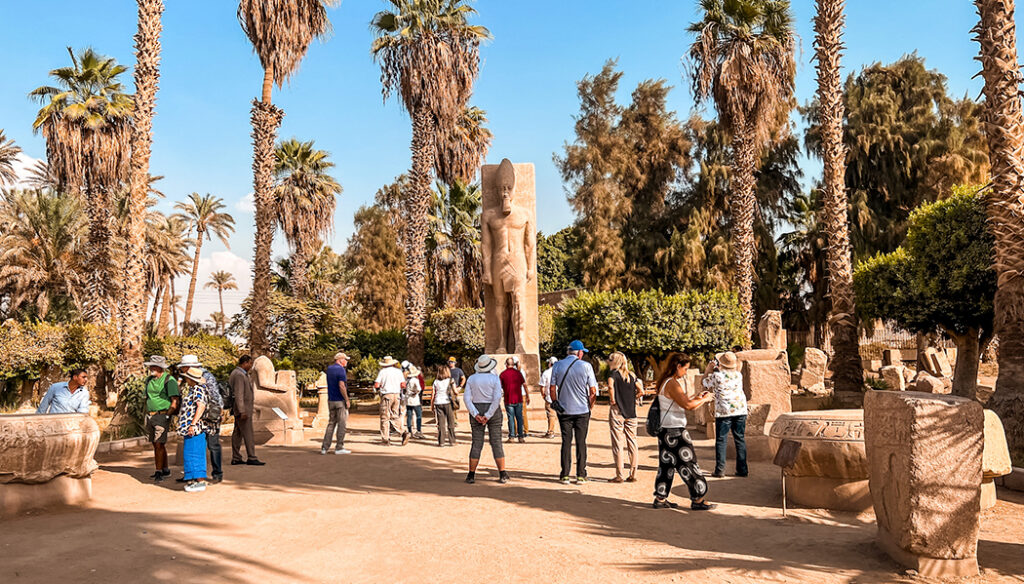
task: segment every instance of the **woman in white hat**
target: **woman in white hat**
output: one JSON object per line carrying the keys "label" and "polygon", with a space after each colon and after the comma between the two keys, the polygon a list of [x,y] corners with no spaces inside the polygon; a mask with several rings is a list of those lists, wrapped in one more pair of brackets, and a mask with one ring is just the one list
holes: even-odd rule
{"label": "woman in white hat", "polygon": [[736,477],[748,477],[747,455],[745,441],[745,430],[748,408],[737,356],[732,352],[724,352],[709,364],[708,371],[703,380],[703,387],[714,394],[716,437],[716,463],[712,477],[724,477],[725,471],[728,436],[731,430],[736,450]]}
{"label": "woman in white hat", "polygon": [[426,437],[422,434],[422,404],[421,400],[422,388],[419,378],[421,374],[420,370],[414,365],[410,364],[406,371],[406,387],[403,393],[406,407],[406,426],[407,432],[413,432],[413,419],[415,416],[416,426],[416,431],[412,436],[418,439]]}
{"label": "woman in white hat", "polygon": [[178,432],[183,438],[185,492],[198,492],[206,489],[206,460],[207,440],[206,435],[210,428],[203,418],[208,406],[208,396],[203,377],[203,371],[196,366],[178,370],[186,385],[178,420]]}
{"label": "woman in white hat", "polygon": [[475,373],[468,378],[463,396],[463,400],[469,413],[472,436],[472,443],[469,458],[469,472],[465,481],[470,484],[475,483],[475,472],[478,466],[483,446],[485,432],[487,432],[492,451],[499,474],[499,483],[508,483],[509,476],[505,469],[505,460],[502,443],[502,414],[500,410],[503,394],[500,379],[494,372],[498,362],[491,356],[483,355],[476,362]]}

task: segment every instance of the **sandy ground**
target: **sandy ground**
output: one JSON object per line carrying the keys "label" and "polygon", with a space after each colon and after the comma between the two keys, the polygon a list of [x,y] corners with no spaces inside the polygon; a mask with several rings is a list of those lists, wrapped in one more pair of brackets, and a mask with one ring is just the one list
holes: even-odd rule
{"label": "sandy ground", "polygon": [[[389,448],[377,445],[375,416],[353,415],[348,443],[352,456],[319,455],[318,437],[307,431],[307,444],[289,447],[259,447],[265,467],[226,466],[226,481],[198,494],[184,493],[172,480],[155,485],[145,478],[152,471],[148,452],[130,452],[103,459],[94,479],[94,499],[87,508],[52,509],[0,522],[0,582],[250,582],[547,582],[694,582],[729,583],[766,582],[916,582],[875,547],[873,517],[801,509],[781,518],[779,471],[768,463],[752,464],[750,478],[711,479],[710,497],[721,506],[707,513],[651,509],[656,447],[653,439],[642,435],[640,481],[631,485],[606,483],[613,475],[606,407],[599,407],[590,428],[590,484],[565,486],[557,483],[558,441],[533,438],[526,444],[505,445],[513,482],[499,485],[487,450],[477,485],[464,484],[467,422],[459,425],[462,444],[441,450],[430,441]],[[979,554],[984,575],[964,582],[1024,582],[1024,495],[1001,490],[999,506],[984,514]],[[707,470],[713,462],[711,443],[702,441],[697,454]],[[685,487],[676,483],[675,500],[686,502]],[[533,416],[532,430],[542,429],[542,412]],[[436,428],[431,424],[424,427],[432,440]]]}

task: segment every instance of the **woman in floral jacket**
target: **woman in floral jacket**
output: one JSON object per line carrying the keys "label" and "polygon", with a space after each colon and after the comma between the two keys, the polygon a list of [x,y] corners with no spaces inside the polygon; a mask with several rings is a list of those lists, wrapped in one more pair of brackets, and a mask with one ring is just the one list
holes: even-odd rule
{"label": "woman in floral jacket", "polygon": [[714,393],[716,437],[716,464],[712,477],[724,477],[728,433],[732,432],[736,450],[736,476],[744,477],[748,475],[747,457],[745,439],[745,428],[748,410],[746,398],[743,389],[742,375],[739,370],[738,357],[732,352],[725,352],[710,363],[703,381],[704,388]]}
{"label": "woman in floral jacket", "polygon": [[208,406],[209,398],[208,390],[204,381],[203,370],[197,367],[191,367],[180,372],[186,384],[178,420],[178,433],[183,439],[183,447],[185,488],[185,492],[198,492],[206,489],[206,457],[207,443],[206,434],[211,431],[210,425],[202,419]]}

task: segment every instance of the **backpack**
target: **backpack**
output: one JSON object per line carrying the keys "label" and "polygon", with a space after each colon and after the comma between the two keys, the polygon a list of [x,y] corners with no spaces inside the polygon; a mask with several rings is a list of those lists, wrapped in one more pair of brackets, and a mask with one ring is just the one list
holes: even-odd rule
{"label": "backpack", "polygon": [[222,391],[219,383],[215,381],[210,382],[208,381],[204,386],[207,392],[207,406],[203,415],[203,420],[211,424],[219,424],[222,420],[223,408],[223,400]]}

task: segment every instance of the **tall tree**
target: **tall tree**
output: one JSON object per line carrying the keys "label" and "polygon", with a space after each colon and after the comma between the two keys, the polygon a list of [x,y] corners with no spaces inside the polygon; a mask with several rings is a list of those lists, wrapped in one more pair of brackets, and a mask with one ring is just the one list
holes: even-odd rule
{"label": "tall tree", "polygon": [[124,227],[127,234],[123,278],[124,289],[120,304],[121,341],[114,382],[116,387],[122,388],[131,374],[141,374],[143,369],[142,343],[145,325],[146,291],[146,261],[147,203],[151,183],[149,169],[152,141],[152,126],[160,74],[159,70],[161,49],[160,38],[164,5],[162,0],[137,0],[138,8],[136,42],[136,64],[134,74],[136,89],[134,100],[130,167],[128,185],[128,211]]}
{"label": "tall tree", "polygon": [[[175,294],[174,289],[174,279],[188,272],[192,263],[187,255],[187,222],[179,216],[175,215],[155,220],[153,231],[158,234],[155,238],[156,245],[150,249],[151,259],[159,261],[154,267],[155,279],[159,282],[162,289],[161,306],[156,330],[158,335],[165,336],[169,333],[172,313],[172,298]],[[177,326],[175,315],[174,326]]]}
{"label": "tall tree", "polygon": [[265,338],[267,327],[267,308],[270,290],[270,257],[275,225],[274,216],[275,209],[273,193],[274,145],[284,112],[271,103],[272,86],[276,83],[279,88],[295,74],[312,41],[327,34],[331,30],[326,8],[339,4],[340,0],[240,0],[237,15],[242,28],[253,46],[264,70],[263,86],[261,99],[253,101],[251,120],[253,131],[254,156],[253,160],[256,233],[254,255],[254,270],[249,342],[249,348],[253,355],[265,355],[270,351]]}
{"label": "tall tree", "polygon": [[435,142],[436,159],[435,164],[438,179],[446,184],[453,185],[458,182],[467,184],[473,182],[480,167],[488,151],[493,138],[492,132],[485,126],[487,122],[486,111],[474,106],[465,108],[450,125],[437,127]]}
{"label": "tall tree", "polygon": [[992,181],[986,197],[986,210],[995,242],[995,268],[997,276],[997,290],[994,303],[995,331],[999,336],[998,366],[999,372],[995,392],[988,405],[1002,418],[1010,448],[1018,456],[1024,454],[1024,229],[1022,197],[1024,193],[1024,115],[1019,88],[1024,79],[1019,68],[1013,0],[975,0],[980,22],[972,30],[979,45],[985,100],[985,134],[988,140]]}
{"label": "tall tree", "polygon": [[193,242],[195,249],[190,284],[184,314],[184,322],[191,322],[192,310],[195,291],[197,283],[201,250],[204,238],[209,241],[214,235],[218,237],[226,247],[230,247],[228,239],[234,231],[234,221],[232,215],[222,212],[225,207],[222,199],[209,194],[201,196],[197,193],[191,193],[187,201],[176,203],[175,208],[182,212],[181,217],[187,223],[188,236],[195,232],[195,238]]}
{"label": "tall tree", "polygon": [[18,180],[12,164],[21,152],[21,148],[16,145],[13,140],[7,138],[4,133],[4,129],[0,129],[0,187],[6,183],[11,184]]}
{"label": "tall tree", "polygon": [[[215,289],[218,294],[219,305],[220,309],[219,313],[214,313],[220,315],[220,319],[214,321],[222,325],[225,318],[225,314],[223,302],[223,290],[237,290],[238,286],[232,273],[225,271],[215,271],[210,276],[210,280],[203,286],[208,289]],[[218,332],[224,333],[223,325]]]}
{"label": "tall tree", "polygon": [[431,170],[438,165],[436,146],[439,132],[449,131],[466,108],[479,70],[479,43],[490,36],[485,27],[469,25],[467,18],[477,12],[464,0],[388,0],[391,10],[381,11],[374,16],[371,25],[377,36],[370,50],[380,64],[384,99],[398,92],[403,107],[412,119],[412,161],[406,230],[406,328],[409,360],[419,363],[423,362],[427,298],[426,276],[427,270],[425,241],[421,234],[426,233],[430,202]]}
{"label": "tall tree", "polygon": [[584,283],[589,288],[603,291],[618,288],[625,270],[625,256],[621,231],[624,220],[631,209],[619,179],[624,151],[621,134],[615,130],[623,110],[614,100],[623,73],[615,70],[615,61],[609,60],[598,75],[584,77],[577,85],[582,109],[575,119],[576,141],[564,144],[564,156],[554,156],[555,165],[559,167],[564,181],[569,182],[568,199],[578,216],[577,225],[582,238],[581,269],[584,275]]}
{"label": "tall tree", "polygon": [[732,145],[732,169],[730,201],[733,247],[734,283],[750,332],[754,326],[753,300],[755,236],[754,229],[756,171],[758,157],[784,124],[792,107],[795,75],[795,38],[788,0],[700,0],[704,18],[689,28],[698,37],[689,50],[689,60],[693,70],[693,90],[698,101],[712,100],[717,110],[720,124],[730,133]]}
{"label": "tall tree", "polygon": [[849,230],[848,202],[845,189],[845,161],[846,151],[843,139],[843,122],[845,114],[840,73],[840,61],[843,48],[842,33],[845,18],[843,13],[845,0],[817,0],[815,20],[815,54],[818,84],[817,95],[820,117],[821,151],[824,167],[822,193],[825,229],[828,241],[826,249],[828,288],[832,309],[829,319],[832,335],[833,356],[831,363],[834,386],[837,391],[861,391],[863,384],[863,373],[859,349],[858,321],[855,310]]}
{"label": "tall tree", "polygon": [[128,176],[128,166],[131,149],[131,120],[133,105],[131,96],[126,93],[118,77],[127,70],[113,59],[99,55],[91,49],[85,49],[77,55],[68,47],[73,66],[52,70],[49,75],[56,80],[57,86],[41,86],[28,95],[43,104],[33,125],[34,130],[41,131],[46,142],[49,170],[64,191],[73,193],[84,192],[90,224],[88,246],[85,256],[87,275],[85,279],[85,317],[94,322],[105,322],[110,318],[112,297],[110,287],[116,280],[111,269],[111,195]]}
{"label": "tall tree", "polygon": [[332,229],[337,196],[343,191],[341,185],[328,173],[335,165],[328,160],[329,153],[315,148],[313,141],[300,142],[294,138],[279,144],[275,152],[275,197],[278,208],[277,219],[292,250],[291,261],[291,291],[297,298],[304,299],[308,292],[307,262],[323,245],[322,240]]}
{"label": "tall tree", "polygon": [[482,202],[479,185],[466,185],[458,180],[449,188],[439,181],[432,193],[432,205],[429,217],[428,256],[432,294],[436,306],[440,308],[474,308],[482,306],[482,260],[480,254],[480,217]]}
{"label": "tall tree", "polygon": [[405,260],[403,251],[398,242],[398,234],[390,222],[387,211],[378,206],[360,207],[354,218],[355,230],[349,241],[345,256],[346,267],[351,271],[353,289],[352,294],[360,320],[360,328],[375,331],[400,328],[403,322],[404,284]]}

